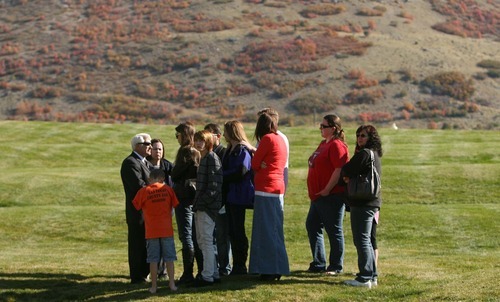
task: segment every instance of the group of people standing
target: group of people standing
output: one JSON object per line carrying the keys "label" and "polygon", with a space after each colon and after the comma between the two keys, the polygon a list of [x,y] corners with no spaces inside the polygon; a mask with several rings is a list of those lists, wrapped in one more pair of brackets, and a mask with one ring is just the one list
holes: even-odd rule
{"label": "group of people standing", "polygon": [[[285,135],[278,130],[279,116],[275,109],[265,108],[259,112],[254,134],[258,145],[251,145],[241,123],[235,120],[226,122],[222,130],[215,124],[209,124],[201,131],[196,131],[194,125],[188,122],[179,124],[174,130],[179,146],[174,164],[164,158],[164,145],[160,139],[153,139],[146,133],[137,134],[131,141],[132,153],[122,162],[121,175],[126,197],[126,213],[128,229],[128,249],[131,283],[143,283],[149,275],[152,281],[151,292],[156,292],[158,276],[168,275],[170,290],[176,290],[178,285],[207,286],[220,282],[223,275],[258,274],[262,281],[280,280],[281,276],[290,274],[284,236],[284,199],[288,178],[289,144]],[[308,269],[312,272],[325,272],[330,275],[340,274],[343,270],[344,241],[342,224],[345,210],[345,182],[366,169],[366,152],[357,152],[369,147],[377,154],[375,162],[380,174],[381,143],[374,126],[363,126],[358,129],[356,151],[350,162],[339,117],[327,114],[320,125],[322,141],[309,159],[307,185],[311,202],[306,224],[313,259]],[[376,285],[377,274],[374,247],[375,218],[382,202],[377,200],[366,204],[350,204],[353,235],[358,254],[358,265],[360,272],[355,280],[350,280],[349,285],[371,287]],[[176,258],[172,224],[173,210],[176,218],[179,239],[182,244],[183,273],[176,284],[173,280],[173,262]],[[245,218],[247,209],[253,209],[251,246],[246,235]],[[327,267],[323,235],[323,227],[329,236],[330,253]],[[198,272],[194,275],[194,262],[197,262]],[[226,148],[221,143],[222,137],[227,142]],[[160,205],[166,210],[158,211]],[[234,261],[231,266],[230,253]]]}
{"label": "group of people standing", "polygon": [[[166,253],[171,247],[164,247],[161,239],[149,236],[154,232],[147,227],[155,226],[171,230],[171,220],[165,219],[165,227],[147,221],[157,219],[160,213],[151,211],[159,203],[158,185],[161,181],[165,187],[172,187],[175,194],[163,194],[165,208],[175,211],[175,217],[182,249],[183,272],[177,283],[168,283],[171,289],[176,290],[178,285],[206,286],[220,282],[220,275],[259,274],[262,280],[276,280],[289,273],[289,264],[284,241],[283,220],[283,207],[289,148],[287,139],[278,129],[279,114],[269,107],[259,111],[255,132],[257,147],[252,146],[245,133],[243,125],[238,121],[225,122],[223,131],[215,124],[207,124],[204,130],[196,132],[194,125],[188,122],[179,124],[175,129],[175,136],[180,146],[173,164],[165,159],[163,143],[158,139],[153,139],[146,133],[137,134],[131,140],[132,152],[122,163],[121,175],[126,197],[126,211],[127,215],[130,277],[132,283],[143,283],[149,274],[152,282],[151,293],[156,292],[157,277],[167,273],[170,280],[172,267],[171,262],[177,258]],[[247,209],[254,209],[251,248],[246,234],[245,220]],[[220,142],[222,136],[228,144],[225,149]],[[155,170],[162,170],[164,178],[158,177]],[[195,260],[199,269],[195,277],[194,270]],[[232,267],[229,261],[231,251],[233,260]],[[163,232],[172,238],[173,232]],[[160,240],[159,248],[154,244]],[[249,257],[249,266],[245,265]]]}
{"label": "group of people standing", "polygon": [[[324,273],[334,276],[343,273],[344,243],[343,221],[347,207],[350,211],[351,227],[355,246],[357,250],[359,272],[354,280],[345,281],[347,285],[371,288],[378,285],[376,229],[381,205],[381,198],[359,201],[349,200],[346,196],[346,186],[350,178],[365,174],[371,169],[371,158],[368,152],[361,152],[367,149],[374,152],[374,165],[381,176],[381,158],[383,154],[380,137],[375,127],[371,125],[364,125],[359,127],[356,132],[356,143],[355,154],[349,160],[349,154],[340,118],[335,115],[325,115],[319,127],[323,139],[308,160],[309,167],[307,181],[309,198],[311,202],[306,221],[306,225],[313,261],[309,264],[308,272]],[[327,232],[330,245],[328,263],[326,258],[323,229]]]}

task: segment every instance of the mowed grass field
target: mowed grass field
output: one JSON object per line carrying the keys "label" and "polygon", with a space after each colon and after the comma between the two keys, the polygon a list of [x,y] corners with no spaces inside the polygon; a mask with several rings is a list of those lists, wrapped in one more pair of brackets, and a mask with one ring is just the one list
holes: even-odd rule
{"label": "mowed grass field", "polygon": [[[158,301],[165,300],[186,301],[386,301],[497,301],[500,297],[500,224],[498,219],[500,212],[500,136],[498,131],[461,131],[380,129],[385,153],[383,160],[383,204],[378,232],[380,253],[379,266],[379,287],[369,290],[344,286],[342,281],[352,279],[357,270],[356,253],[350,230],[349,213],[345,218],[345,275],[330,277],[305,272],[311,259],[305,224],[309,203],[306,186],[307,160],[321,139],[317,126],[280,129],[289,137],[291,148],[290,183],[285,202],[285,236],[292,274],[275,283],[262,283],[254,276],[226,277],[220,285],[203,289],[181,288],[174,295],[167,289],[165,280],[161,283],[158,294],[153,296],[147,292],[147,285],[130,285],[128,280],[127,243],[123,190],[119,173],[121,162],[131,152],[129,142],[134,133],[147,132],[166,141],[166,158],[172,160],[178,147],[172,126],[142,125],[77,124],[1,121],[0,126],[0,280],[0,301],[120,301],[137,300]],[[355,128],[346,128],[351,155],[354,148]],[[176,265],[176,278],[182,273],[181,255],[179,250]],[[251,229],[251,210],[247,215],[248,233]],[[247,125],[247,134],[252,137],[253,125]],[[176,248],[180,250],[180,244],[176,238]]]}

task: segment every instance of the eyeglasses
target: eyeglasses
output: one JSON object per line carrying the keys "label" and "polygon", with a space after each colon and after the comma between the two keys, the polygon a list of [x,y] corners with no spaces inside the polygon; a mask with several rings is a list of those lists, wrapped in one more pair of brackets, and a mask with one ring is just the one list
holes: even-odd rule
{"label": "eyeglasses", "polygon": [[139,144],[147,146],[150,146],[151,144],[151,142],[143,142],[141,143],[137,143]]}
{"label": "eyeglasses", "polygon": [[364,138],[368,136],[364,134],[356,134],[356,137],[360,137]]}
{"label": "eyeglasses", "polygon": [[327,125],[321,124],[320,125],[321,130],[322,129],[329,128],[333,128],[334,126]]}

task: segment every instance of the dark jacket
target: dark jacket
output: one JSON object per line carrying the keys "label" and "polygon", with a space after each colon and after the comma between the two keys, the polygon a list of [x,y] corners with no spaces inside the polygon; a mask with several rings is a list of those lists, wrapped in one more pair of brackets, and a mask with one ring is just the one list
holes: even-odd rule
{"label": "dark jacket", "polygon": [[221,144],[218,145],[218,146],[213,149],[213,152],[218,156],[222,163],[222,161],[223,157],[226,151],[226,148]]}
{"label": "dark jacket", "polygon": [[227,149],[222,162],[224,179],[223,184],[223,199],[226,204],[244,205],[250,208],[253,206],[255,191],[253,180],[253,173],[251,169],[251,163],[252,157],[250,151],[242,145],[237,145],[233,150]]}
{"label": "dark jacket", "polygon": [[[342,169],[341,177],[346,177],[353,178],[359,175],[365,174],[370,171],[371,163],[371,158],[369,153],[364,150],[360,150],[359,152],[355,153],[348,163],[345,164]],[[357,206],[359,207],[364,206],[380,208],[382,201],[380,197],[379,198],[371,201],[358,201],[348,200],[348,205],[352,207]],[[381,179],[382,177],[381,160],[376,151],[373,151],[374,155],[374,165]]]}
{"label": "dark jacket", "polygon": [[173,184],[173,188],[180,203],[185,205],[186,204],[192,205],[195,196],[197,171],[197,164],[192,158],[194,157],[190,154],[194,151],[190,147],[180,148],[181,155],[176,158],[180,158],[180,160],[176,161],[173,168],[171,172],[171,177]]}
{"label": "dark jacket", "polygon": [[196,184],[196,194],[193,206],[193,211],[201,211],[205,212],[215,221],[222,204],[222,184],[223,180],[222,171],[222,166],[219,158],[212,150],[202,158],[198,170]]}
{"label": "dark jacket", "polygon": [[148,161],[142,162],[136,153],[132,152],[122,163],[120,172],[126,198],[126,220],[128,224],[139,224],[143,223],[142,217],[140,211],[136,210],[132,203],[132,202],[135,197],[137,192],[143,187],[147,185],[147,180],[149,176],[149,168]]}
{"label": "dark jacket", "polygon": [[162,169],[165,173],[165,183],[171,187],[173,187],[173,183],[171,178],[171,174],[173,169],[173,164],[169,161],[165,159],[161,159],[160,164],[160,169]]}

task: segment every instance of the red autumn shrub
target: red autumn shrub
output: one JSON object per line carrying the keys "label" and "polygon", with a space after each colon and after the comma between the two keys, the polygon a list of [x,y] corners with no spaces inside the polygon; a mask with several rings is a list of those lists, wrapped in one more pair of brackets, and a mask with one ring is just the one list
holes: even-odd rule
{"label": "red autumn shrub", "polygon": [[464,37],[481,38],[484,34],[498,35],[498,25],[500,22],[500,12],[496,9],[490,7],[490,5],[486,5],[483,3],[479,3],[475,0],[462,0],[458,2],[454,0],[430,0],[434,10],[444,15],[449,17],[447,21],[432,26],[433,29],[447,33]]}
{"label": "red autumn shrub", "polygon": [[359,77],[353,86],[358,89],[372,87],[372,86],[376,86],[379,84],[378,80],[374,79],[368,79],[364,77]]}
{"label": "red autumn shrub", "polygon": [[376,90],[353,90],[347,94],[345,95],[343,103],[346,104],[375,104],[378,100],[384,96],[384,94],[383,90],[379,89],[374,89]]}
{"label": "red autumn shrub", "polygon": [[388,122],[393,120],[393,117],[391,113],[385,112],[363,112],[358,115],[358,120],[364,123],[368,123],[369,122],[375,123]]}

